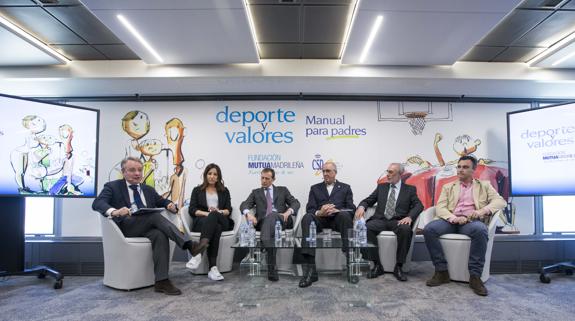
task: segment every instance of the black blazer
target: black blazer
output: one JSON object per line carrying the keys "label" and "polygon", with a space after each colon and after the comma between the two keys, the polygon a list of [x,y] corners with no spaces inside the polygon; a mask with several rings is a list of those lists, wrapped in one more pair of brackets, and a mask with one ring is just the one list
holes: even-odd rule
{"label": "black blazer", "polygon": [[[296,215],[300,207],[300,203],[289,191],[286,187],[273,185],[273,205],[279,213],[285,213],[290,207],[293,211],[293,215]],[[253,190],[245,201],[241,203],[240,210],[242,213],[247,209],[249,210],[255,206],[256,210],[256,219],[259,221],[265,217],[267,209],[267,201],[265,195],[265,191],[263,187],[261,187]]]}
{"label": "black blazer", "polygon": [[[416,187],[402,182],[396,204],[396,209],[395,207],[396,214],[395,218],[401,219],[407,216],[411,217],[414,222],[423,210],[423,206],[417,195]],[[376,202],[378,205],[376,211],[372,218],[378,218],[380,219],[385,217],[385,211],[390,185],[388,182],[377,186],[370,196],[360,202],[359,206],[363,206],[367,211],[367,208],[373,206]]]}
{"label": "black blazer", "polygon": [[[201,190],[201,186],[196,186],[193,190],[190,198],[190,202],[188,212],[190,216],[195,217],[195,212],[198,210],[205,211],[209,211],[208,208],[206,194],[205,190]],[[231,217],[232,210],[230,192],[226,187],[223,191],[217,191],[218,199],[218,208],[221,210],[227,209]]]}
{"label": "black blazer", "polygon": [[[129,193],[126,182],[123,178],[118,180],[112,181],[105,184],[103,189],[93,202],[92,209],[99,212],[104,216],[107,216],[106,211],[112,208],[119,209],[123,207],[130,208],[131,205],[130,200]],[[163,198],[151,187],[144,184],[140,184],[140,187],[143,193],[147,207],[151,208],[158,207],[162,207],[164,208],[172,202]],[[117,224],[126,217],[114,217],[113,219]]]}
{"label": "black blazer", "polygon": [[314,214],[318,210],[325,204],[334,204],[337,209],[350,209],[352,215],[356,208],[353,202],[353,195],[350,185],[337,181],[336,181],[331,194],[328,194],[328,191],[325,182],[322,182],[311,186],[309,194],[308,201],[306,208],[306,213],[310,213]]}

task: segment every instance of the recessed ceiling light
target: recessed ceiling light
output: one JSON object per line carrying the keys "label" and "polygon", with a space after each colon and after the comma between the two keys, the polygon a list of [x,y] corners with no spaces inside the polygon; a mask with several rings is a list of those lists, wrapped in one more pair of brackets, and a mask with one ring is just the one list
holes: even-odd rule
{"label": "recessed ceiling light", "polygon": [[360,63],[364,62],[369,51],[372,45],[376,35],[382,23],[383,17],[382,15],[378,15],[371,29],[369,36],[361,54],[359,61]]}
{"label": "recessed ceiling light", "polygon": [[258,44],[257,36],[254,23],[253,24],[253,19],[249,4],[247,0],[244,0],[243,3],[247,17],[250,30],[251,33],[253,38],[254,44],[255,49],[258,57],[258,63],[260,59],[259,45]]}
{"label": "recessed ceiling light", "polygon": [[72,61],[66,57],[44,43],[39,40],[10,21],[5,18],[0,14],[0,24],[4,26],[9,30],[24,40],[28,42],[49,55],[65,64]]}
{"label": "recessed ceiling light", "polygon": [[124,26],[153,56],[161,63],[163,63],[163,59],[147,41],[135,28],[123,15],[119,14],[116,16],[118,19]]}
{"label": "recessed ceiling light", "polygon": [[[575,39],[575,31],[568,36],[564,38],[560,41],[532,59],[528,63],[530,67],[544,60],[559,52],[563,49],[570,45]],[[551,65],[553,66],[558,65],[571,57],[571,54],[568,55],[558,60]]]}
{"label": "recessed ceiling light", "polygon": [[358,10],[357,10],[359,6],[360,0],[357,0],[355,3],[351,12],[351,19],[348,19],[348,23],[346,27],[346,30],[344,34],[344,38],[342,42],[342,47],[339,55],[339,59],[342,59],[344,53],[347,47],[347,43],[349,39],[349,36],[351,32]]}

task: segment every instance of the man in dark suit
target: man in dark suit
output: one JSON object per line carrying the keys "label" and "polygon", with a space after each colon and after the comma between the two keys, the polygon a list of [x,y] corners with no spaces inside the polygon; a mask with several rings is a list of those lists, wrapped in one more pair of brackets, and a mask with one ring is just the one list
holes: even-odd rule
{"label": "man in dark suit", "polygon": [[144,214],[132,215],[133,209],[150,208],[164,208],[173,213],[177,213],[177,206],[172,202],[161,197],[152,187],[142,184],[143,164],[138,158],[128,157],[121,162],[121,169],[124,178],[106,183],[103,189],[92,204],[92,208],[115,222],[119,227],[125,237],[148,237],[152,243],[155,279],[154,291],[164,293],[168,295],[178,295],[182,292],[173,285],[168,278],[169,262],[169,240],[173,241],[180,247],[189,251],[194,255],[201,253],[206,247],[192,243],[187,235],[179,231],[177,227],[158,212]]}
{"label": "man in dark suit", "polygon": [[[366,224],[367,228],[367,237],[369,242],[376,245],[378,244],[377,237],[380,232],[388,230],[393,231],[397,237],[397,243],[396,264],[393,274],[400,281],[406,281],[407,279],[402,270],[402,265],[405,263],[411,242],[412,234],[412,225],[423,210],[423,206],[417,195],[416,187],[402,183],[401,176],[404,171],[403,165],[398,163],[391,163],[387,170],[387,175],[388,183],[378,185],[371,195],[359,203],[355,216],[357,220],[363,217],[366,209],[377,203],[377,208],[375,214],[367,220]],[[374,266],[368,274],[367,278],[375,278],[385,273],[379,257],[378,248],[371,248],[369,249],[362,249],[362,254],[374,262]]]}
{"label": "man in dark suit", "polygon": [[[270,168],[264,168],[261,173],[261,187],[253,190],[245,201],[241,203],[240,209],[248,221],[252,223],[261,232],[260,236],[261,240],[273,240],[275,236],[275,225],[277,221],[281,222],[283,229],[292,229],[294,225],[294,217],[298,212],[300,205],[299,201],[292,195],[286,187],[273,185],[275,178],[275,171]],[[268,254],[267,258],[268,262],[268,279],[271,281],[278,281],[279,277],[277,272],[276,261],[276,252],[274,248],[267,248]],[[255,207],[255,216],[250,214],[250,210]]]}
{"label": "man in dark suit", "polygon": [[[326,162],[322,168],[323,177],[324,181],[314,185],[310,189],[308,201],[306,208],[306,213],[302,220],[302,230],[304,245],[309,235],[311,221],[315,222],[317,232],[321,232],[323,228],[330,228],[340,232],[344,241],[342,249],[349,261],[346,243],[348,237],[347,233],[349,229],[353,228],[353,213],[355,209],[353,202],[353,194],[350,186],[336,180],[337,170],[336,164],[332,162]],[[303,247],[301,252],[306,262],[306,269],[302,278],[299,283],[299,287],[307,287],[318,280],[318,276],[315,263],[315,248]]]}

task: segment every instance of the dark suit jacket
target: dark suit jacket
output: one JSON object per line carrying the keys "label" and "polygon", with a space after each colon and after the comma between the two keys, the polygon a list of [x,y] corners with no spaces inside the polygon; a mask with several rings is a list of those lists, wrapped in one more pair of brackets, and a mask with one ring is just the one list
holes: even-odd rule
{"label": "dark suit jacket", "polygon": [[[101,213],[103,216],[107,216],[106,211],[111,208],[119,209],[123,207],[130,208],[131,205],[128,188],[124,179],[120,179],[118,180],[112,181],[105,184],[103,189],[93,202],[92,209]],[[172,202],[163,198],[151,187],[144,184],[140,184],[140,187],[143,193],[147,207],[151,208],[158,207],[162,207],[164,208]],[[114,217],[113,219],[117,224],[126,217]]]}
{"label": "dark suit jacket", "polygon": [[[289,192],[288,187],[271,185],[273,186],[273,204],[278,213],[285,213],[290,207],[293,211],[293,215],[296,215],[300,207],[300,202]],[[256,219],[259,221],[266,216],[267,206],[267,201],[265,195],[265,191],[263,187],[261,187],[253,190],[245,201],[241,203],[240,210],[243,214],[244,210],[253,208],[255,205],[256,211]]]}
{"label": "dark suit jacket", "polygon": [[318,210],[325,204],[334,204],[337,209],[347,209],[351,210],[351,216],[356,208],[353,202],[353,195],[350,185],[337,181],[336,181],[331,194],[328,194],[328,191],[325,182],[322,182],[311,186],[309,194],[308,201],[306,208],[306,213],[310,213],[314,214]]}
{"label": "dark suit jacket", "polygon": [[[401,219],[407,216],[411,217],[414,222],[423,210],[423,206],[417,195],[416,187],[406,184],[402,182],[396,204],[396,209],[395,207],[396,214],[395,218]],[[367,208],[373,206],[376,202],[378,206],[375,213],[371,218],[384,218],[384,215],[390,187],[390,183],[385,183],[377,186],[373,193],[361,202],[358,206],[363,206],[367,211]]]}

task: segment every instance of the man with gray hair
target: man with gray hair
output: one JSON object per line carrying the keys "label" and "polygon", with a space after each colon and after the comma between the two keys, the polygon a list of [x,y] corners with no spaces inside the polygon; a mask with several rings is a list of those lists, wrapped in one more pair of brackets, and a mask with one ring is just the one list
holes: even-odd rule
{"label": "man with gray hair", "polygon": [[[302,219],[302,233],[304,241],[310,236],[310,223],[314,222],[317,232],[321,232],[323,228],[330,228],[340,232],[344,241],[348,239],[347,231],[353,227],[353,213],[355,210],[355,206],[353,202],[353,194],[350,185],[341,182],[336,179],[337,171],[337,167],[334,162],[328,161],[322,166],[323,182],[311,186],[305,215]],[[305,247],[300,249],[306,264],[306,268],[303,278],[300,280],[299,287],[308,287],[314,282],[318,281],[318,276],[315,261],[315,248]],[[343,243],[342,251],[346,254],[346,258],[349,263],[349,257],[347,249],[347,241]],[[350,277],[350,282],[357,283],[357,277]]]}
{"label": "man with gray hair", "polygon": [[111,220],[119,227],[125,237],[145,237],[151,240],[152,246],[155,280],[154,290],[168,295],[180,295],[181,291],[172,284],[168,277],[170,257],[169,240],[173,241],[180,247],[190,252],[194,256],[203,252],[207,246],[192,242],[187,234],[180,232],[177,227],[157,211],[145,214],[138,214],[138,210],[146,208],[164,208],[172,213],[177,213],[178,209],[174,203],[160,196],[152,187],[142,184],[143,174],[143,165],[140,159],[133,157],[128,157],[121,161],[121,167],[123,178],[106,183],[103,189],[93,202],[92,208]]}
{"label": "man with gray hair", "polygon": [[[369,242],[376,245],[378,244],[377,237],[381,231],[393,231],[397,237],[397,242],[396,263],[393,274],[400,281],[408,280],[401,269],[406,260],[407,255],[411,242],[412,234],[412,225],[423,210],[423,206],[417,195],[416,188],[401,181],[401,176],[404,171],[403,165],[398,163],[391,163],[387,170],[387,183],[379,184],[372,194],[362,201],[359,204],[355,214],[355,219],[359,219],[363,217],[367,208],[373,206],[377,203],[377,208],[374,215],[368,219],[366,223],[367,229],[367,237]],[[368,274],[367,278],[375,278],[385,273],[379,257],[378,248],[371,248],[369,249],[362,249],[362,254],[374,263],[374,266]]]}

